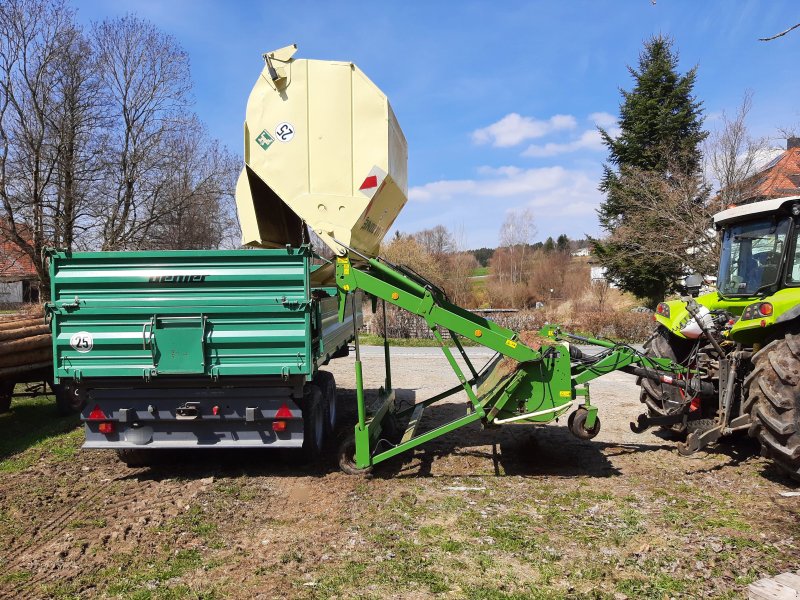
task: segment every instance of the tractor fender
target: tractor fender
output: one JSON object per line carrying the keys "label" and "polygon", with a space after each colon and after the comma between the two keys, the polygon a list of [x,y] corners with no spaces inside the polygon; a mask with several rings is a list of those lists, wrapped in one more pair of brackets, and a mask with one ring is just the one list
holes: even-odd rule
{"label": "tractor fender", "polygon": [[800,317],[800,303],[789,310],[783,313],[776,318],[775,323],[784,323],[795,319]]}

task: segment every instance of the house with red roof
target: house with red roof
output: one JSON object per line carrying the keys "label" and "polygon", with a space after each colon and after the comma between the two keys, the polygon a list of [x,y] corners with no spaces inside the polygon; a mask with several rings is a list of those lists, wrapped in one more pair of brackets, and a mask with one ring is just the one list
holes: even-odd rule
{"label": "house with red roof", "polygon": [[747,198],[741,203],[748,203],[773,198],[800,195],[800,137],[789,137],[787,141],[787,146],[785,151],[773,159],[747,182],[748,191]]}
{"label": "house with red roof", "polygon": [[7,223],[0,221],[0,304],[13,304],[27,302],[38,302],[40,297],[39,290],[39,279],[33,261],[13,242],[9,238]]}

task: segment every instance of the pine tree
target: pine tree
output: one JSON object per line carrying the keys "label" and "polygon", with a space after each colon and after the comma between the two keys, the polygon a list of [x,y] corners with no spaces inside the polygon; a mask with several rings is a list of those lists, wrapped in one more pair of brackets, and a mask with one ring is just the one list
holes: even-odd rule
{"label": "pine tree", "polygon": [[[607,276],[625,290],[647,300],[651,306],[661,300],[684,272],[684,265],[673,260],[665,260],[656,252],[647,252],[647,230],[639,231],[636,252],[631,251],[624,240],[615,239],[615,232],[624,228],[633,210],[642,210],[639,203],[631,202],[631,192],[627,188],[629,175],[654,174],[666,182],[673,180],[684,187],[686,179],[698,181],[698,207],[705,203],[699,177],[702,156],[700,146],[707,133],[703,131],[702,103],[692,95],[696,79],[696,66],[683,75],[678,74],[678,54],[672,50],[672,40],[661,35],[646,41],[636,69],[628,67],[635,84],[630,91],[621,90],[622,97],[619,122],[621,133],[615,138],[601,128],[600,133],[610,153],[599,188],[607,196],[598,211],[600,223],[611,236],[604,241],[593,240],[595,253],[601,264],[607,268]],[[647,222],[652,228],[662,227],[656,213],[650,218],[636,220],[638,226]]]}

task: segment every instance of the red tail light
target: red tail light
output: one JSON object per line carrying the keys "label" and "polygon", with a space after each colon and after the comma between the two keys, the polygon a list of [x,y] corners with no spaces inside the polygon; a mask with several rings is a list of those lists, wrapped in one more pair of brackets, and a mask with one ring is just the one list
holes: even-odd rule
{"label": "red tail light", "polygon": [[100,433],[107,435],[114,433],[115,429],[113,422],[104,422],[100,423],[98,429]]}
{"label": "red tail light", "polygon": [[293,418],[293,415],[285,402],[278,410],[275,415],[275,419],[289,419]]}
{"label": "red tail light", "polygon": [[282,432],[286,430],[287,425],[286,421],[281,421],[283,420],[277,421],[273,421],[272,426],[273,431],[278,432]]}
{"label": "red tail light", "polygon": [[94,421],[101,420],[105,420],[108,418],[97,404],[89,414],[88,420]]}

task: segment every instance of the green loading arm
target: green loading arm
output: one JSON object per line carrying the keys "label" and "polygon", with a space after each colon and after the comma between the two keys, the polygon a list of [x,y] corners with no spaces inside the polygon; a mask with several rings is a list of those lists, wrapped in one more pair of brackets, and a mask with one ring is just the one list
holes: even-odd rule
{"label": "green loading arm", "polygon": [[[546,326],[538,333],[554,342],[537,350],[521,342],[517,333],[450,303],[436,287],[411,273],[406,273],[382,260],[360,256],[362,261],[355,264],[347,257],[336,258],[336,278],[341,316],[351,293],[359,290],[425,319],[460,382],[456,387],[398,412],[394,405],[394,395],[388,379],[380,408],[368,419],[365,408],[360,356],[356,335],[356,366],[358,417],[353,440],[353,460],[342,467],[351,472],[358,472],[427,441],[479,420],[486,425],[513,422],[546,423],[564,414],[579,398],[582,402],[577,410],[586,412],[579,419],[570,419],[570,423],[578,422],[584,438],[593,437],[599,429],[596,407],[590,403],[588,382],[610,372],[619,370],[685,388],[700,379],[691,377],[697,373],[668,359],[649,357],[629,346],[608,341],[562,333],[558,327]],[[421,435],[415,435],[424,408],[463,389],[471,402],[466,415]],[[475,369],[458,341],[459,335],[498,352],[498,357],[480,373]],[[381,436],[390,421],[410,414],[409,425],[399,444],[391,444]],[[442,337],[442,331],[448,331],[473,377],[465,376]],[[595,358],[582,356],[567,340],[604,347],[608,350]],[[518,366],[509,370],[507,359]],[[384,443],[392,447],[378,451]],[[387,345],[387,375],[389,370]]]}

